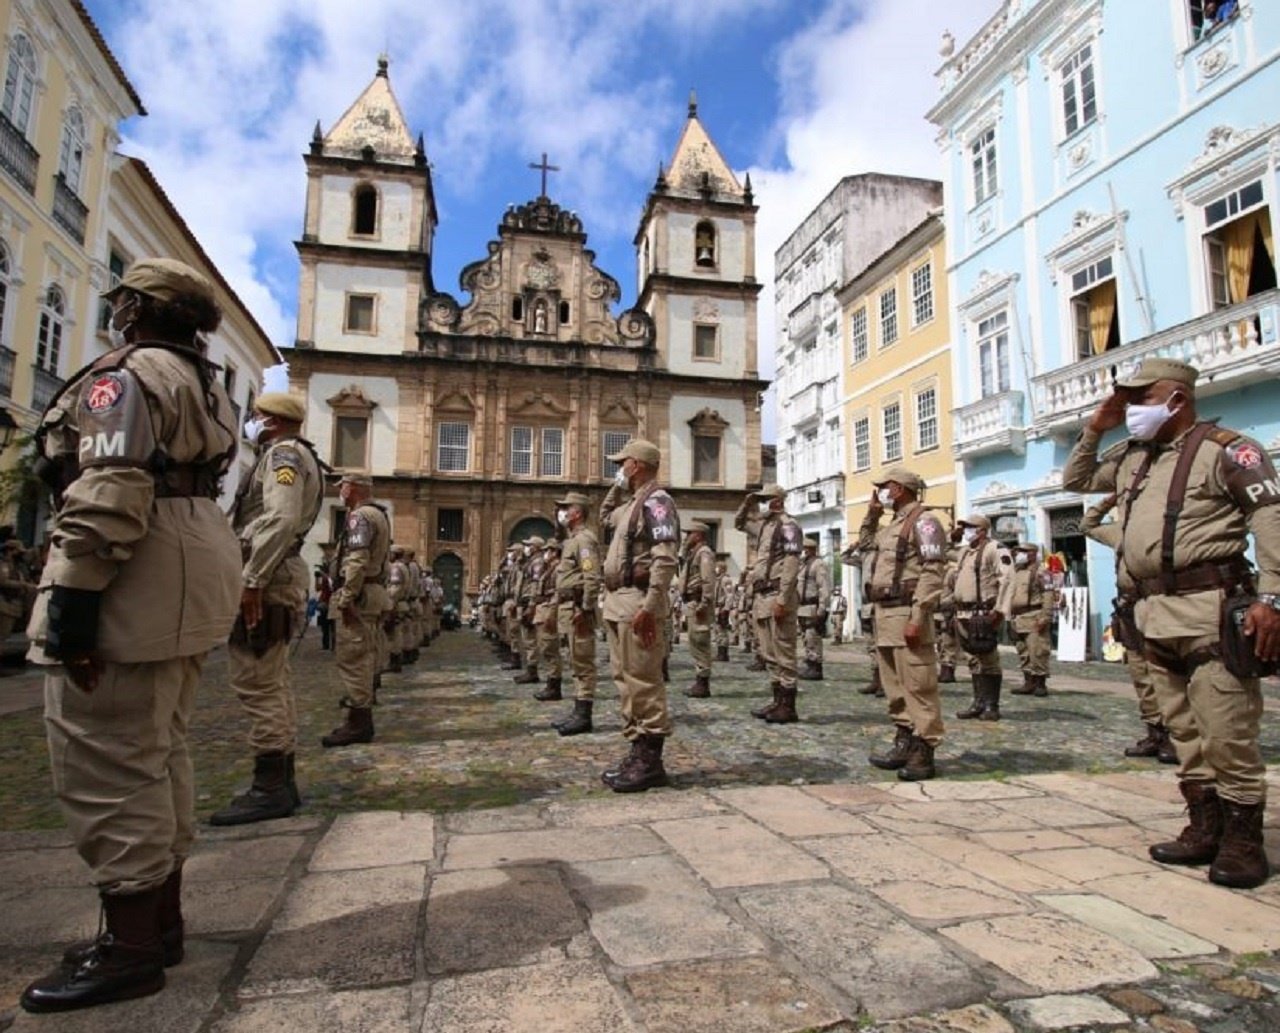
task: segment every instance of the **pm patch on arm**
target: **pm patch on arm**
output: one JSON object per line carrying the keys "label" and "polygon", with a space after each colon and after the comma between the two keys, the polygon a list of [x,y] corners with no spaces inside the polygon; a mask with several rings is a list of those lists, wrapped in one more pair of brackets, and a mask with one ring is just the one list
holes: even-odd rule
{"label": "pm patch on arm", "polygon": [[1240,437],[1224,448],[1219,467],[1221,479],[1229,494],[1246,514],[1264,506],[1280,503],[1280,479],[1267,453],[1258,443],[1246,438]]}
{"label": "pm patch on arm", "polygon": [[108,466],[146,467],[150,464],[156,447],[150,414],[144,394],[134,375],[125,369],[92,374],[81,389],[81,399],[77,415],[80,433],[78,461],[81,468]]}
{"label": "pm patch on arm", "polygon": [[666,542],[676,542],[679,538],[679,519],[673,500],[664,492],[655,492],[644,501],[644,517],[651,541],[655,543]]}
{"label": "pm patch on arm", "polygon": [[369,549],[373,539],[373,529],[371,521],[357,511],[348,517],[346,528],[346,544],[349,549]]}
{"label": "pm patch on arm", "polygon": [[920,557],[926,561],[940,561],[945,560],[947,538],[940,522],[933,515],[924,515],[918,521],[915,528]]}
{"label": "pm patch on arm", "polygon": [[801,555],[803,547],[803,538],[800,526],[793,523],[784,523],[781,528],[782,540],[782,551],[784,555]]}

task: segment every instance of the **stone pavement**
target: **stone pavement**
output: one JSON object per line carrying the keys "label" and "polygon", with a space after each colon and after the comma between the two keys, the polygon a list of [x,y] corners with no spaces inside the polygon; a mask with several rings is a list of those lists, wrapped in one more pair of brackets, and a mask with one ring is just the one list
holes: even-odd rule
{"label": "stone pavement", "polygon": [[[1167,773],[1058,773],[992,781],[813,785],[674,790],[451,813],[363,812],[326,819],[306,817],[204,834],[187,868],[188,955],[158,996],[64,1016],[4,1015],[13,1030],[397,1033],[619,1033],[767,1033],[834,1028],[919,1033],[1011,1033],[1016,1030],[1117,1029],[1188,1033],[1259,1033],[1280,1029],[1280,878],[1253,892],[1231,892],[1207,884],[1202,870],[1162,868],[1146,859],[1145,844],[1181,827],[1181,807]],[[95,932],[98,908],[64,832],[0,833],[0,1010],[11,1009],[21,985],[55,961],[65,941]],[[1274,810],[1268,832],[1273,857],[1280,852]]]}

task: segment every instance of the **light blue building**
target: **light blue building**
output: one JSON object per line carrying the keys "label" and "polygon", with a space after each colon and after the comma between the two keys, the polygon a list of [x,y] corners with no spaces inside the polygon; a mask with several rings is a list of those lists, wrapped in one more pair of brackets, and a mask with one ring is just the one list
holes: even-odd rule
{"label": "light blue building", "polygon": [[1200,368],[1200,411],[1259,439],[1275,457],[1280,451],[1280,292],[1276,288],[1277,163],[1280,158],[1280,9],[1257,0],[1224,5],[1228,18],[1210,23],[1202,0],[1006,0],[979,33],[960,49],[944,39],[940,100],[929,113],[947,158],[946,201],[954,335],[955,439],[961,506],[992,516],[998,535],[1036,542],[1069,557],[1071,579],[1090,588],[1090,644],[1095,652],[1114,590],[1114,554],[1080,535],[1082,511],[1093,501],[1061,489],[1061,469],[1078,432],[1113,382],[1148,355],[1176,356]]}

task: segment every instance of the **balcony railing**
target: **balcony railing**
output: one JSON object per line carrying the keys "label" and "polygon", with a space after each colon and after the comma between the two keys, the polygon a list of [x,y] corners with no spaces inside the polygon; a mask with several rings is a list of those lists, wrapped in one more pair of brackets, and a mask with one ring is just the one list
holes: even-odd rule
{"label": "balcony railing", "polygon": [[1025,451],[1025,435],[1024,400],[1023,392],[1010,391],[987,397],[954,411],[953,453],[957,458],[964,459],[1000,452],[1013,452],[1022,455]]}
{"label": "balcony railing", "polygon": [[83,244],[85,240],[88,208],[68,185],[62,173],[54,176],[54,193],[52,215],[54,220],[61,226],[78,242]]}
{"label": "balcony railing", "polygon": [[49,402],[61,387],[64,382],[60,377],[38,365],[33,365],[33,375],[32,408],[38,412],[43,412]]}
{"label": "balcony railing", "polygon": [[1262,378],[1274,378],[1280,371],[1280,289],[1275,289],[1107,352],[1067,366],[1035,378],[1036,406],[1035,427],[1041,433],[1074,433],[1093,410],[1112,392],[1114,380],[1130,374],[1148,357],[1172,358],[1193,365],[1201,372],[1199,394],[1216,394]]}
{"label": "balcony railing", "polygon": [[20,130],[4,115],[0,114],[0,165],[21,184],[28,193],[34,194],[39,155],[35,148]]}
{"label": "balcony railing", "polygon": [[12,397],[12,390],[16,358],[16,352],[9,348],[0,346],[0,396],[7,398]]}

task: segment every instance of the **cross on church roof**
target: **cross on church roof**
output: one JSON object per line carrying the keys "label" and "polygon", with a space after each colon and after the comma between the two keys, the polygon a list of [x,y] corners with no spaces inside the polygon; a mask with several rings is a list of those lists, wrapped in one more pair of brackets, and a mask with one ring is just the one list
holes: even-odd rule
{"label": "cross on church roof", "polygon": [[540,196],[547,197],[547,173],[550,171],[560,171],[560,167],[548,164],[546,152],[542,152],[541,163],[530,163],[528,168],[541,170],[541,189]]}

